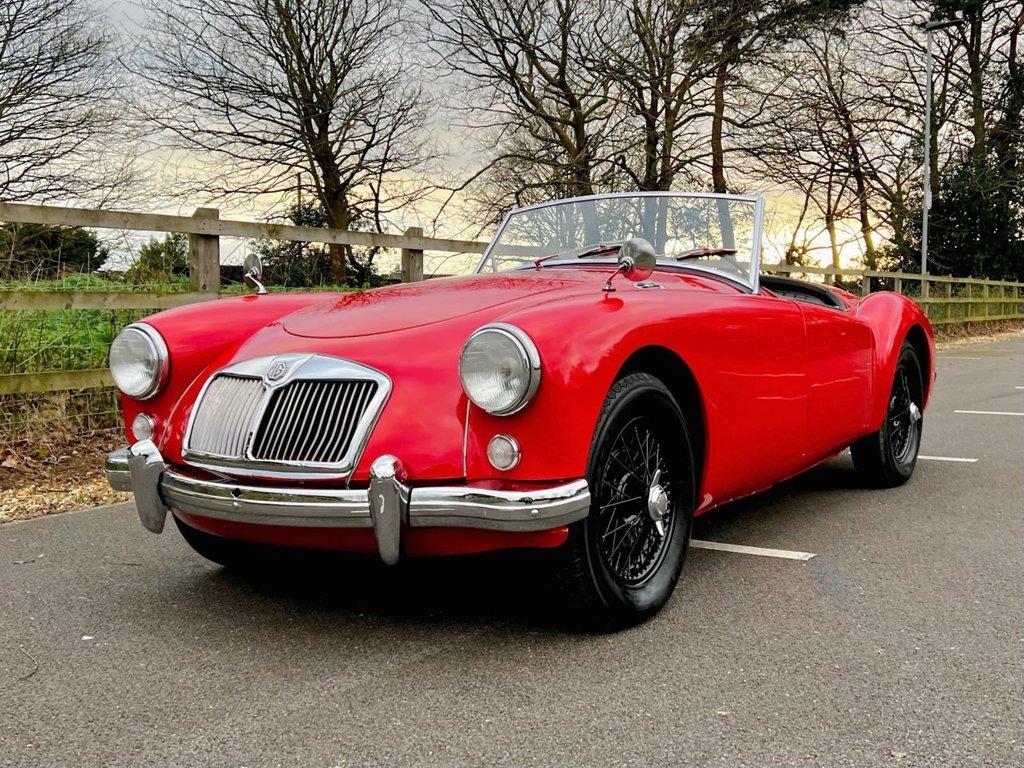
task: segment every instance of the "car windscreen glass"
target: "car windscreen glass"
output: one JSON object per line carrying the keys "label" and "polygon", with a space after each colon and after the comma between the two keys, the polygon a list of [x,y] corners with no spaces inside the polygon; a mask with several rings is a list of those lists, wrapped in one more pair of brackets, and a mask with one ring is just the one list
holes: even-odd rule
{"label": "car windscreen glass", "polygon": [[615,259],[614,246],[633,237],[642,237],[653,245],[660,261],[681,263],[714,271],[749,285],[755,285],[760,232],[760,207],[756,199],[734,196],[681,193],[635,193],[572,199],[515,210],[507,216],[480,266],[480,271],[501,271],[529,266],[542,259],[551,264],[584,259]]}

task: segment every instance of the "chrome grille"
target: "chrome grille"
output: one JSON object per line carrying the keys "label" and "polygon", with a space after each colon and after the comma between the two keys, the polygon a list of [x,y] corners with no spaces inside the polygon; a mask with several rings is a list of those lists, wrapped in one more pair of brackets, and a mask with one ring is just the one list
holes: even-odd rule
{"label": "chrome grille", "polygon": [[252,458],[259,461],[331,464],[341,461],[348,452],[359,425],[377,389],[377,384],[372,381],[311,380],[294,382],[273,391],[253,442]]}
{"label": "chrome grille", "polygon": [[227,458],[238,458],[244,454],[252,423],[262,403],[264,387],[261,379],[221,375],[211,382],[195,414],[189,441],[189,450],[208,456]]}
{"label": "chrome grille", "polygon": [[264,477],[301,477],[305,479],[336,479],[350,474],[375,420],[391,392],[391,380],[381,372],[355,362],[335,357],[304,353],[286,353],[281,355],[258,357],[231,364],[210,378],[193,410],[183,443],[183,458],[188,464],[230,474]]}

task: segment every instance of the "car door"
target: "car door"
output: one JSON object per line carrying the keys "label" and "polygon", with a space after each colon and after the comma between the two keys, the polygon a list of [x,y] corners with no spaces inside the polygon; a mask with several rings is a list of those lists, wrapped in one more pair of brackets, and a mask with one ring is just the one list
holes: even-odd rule
{"label": "car door", "polygon": [[845,447],[865,433],[869,423],[872,381],[874,336],[867,322],[847,310],[802,302],[798,302],[804,317],[807,340],[807,445],[810,459],[816,462]]}
{"label": "car door", "polygon": [[713,310],[684,317],[674,331],[682,358],[692,362],[706,403],[708,451],[705,489],[716,504],[763,490],[807,467],[807,359],[804,318],[795,302],[766,294],[738,294],[717,297]]}

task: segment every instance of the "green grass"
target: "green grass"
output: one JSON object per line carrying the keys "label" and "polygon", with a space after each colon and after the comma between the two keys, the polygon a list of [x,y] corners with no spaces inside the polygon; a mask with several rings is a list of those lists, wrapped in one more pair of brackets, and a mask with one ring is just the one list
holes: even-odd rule
{"label": "green grass", "polygon": [[59,278],[46,280],[12,280],[0,281],[0,290],[23,291],[101,291],[170,293],[185,292],[192,290],[188,277],[172,276],[158,283],[137,283],[94,273],[72,273]]}
{"label": "green grass", "polygon": [[[62,310],[0,311],[0,375],[7,374],[78,370],[105,367],[110,344],[121,328],[157,310]],[[99,291],[130,291],[167,293],[186,292],[192,289],[187,278],[173,278],[167,283],[135,285],[93,274],[82,273],[47,281],[16,281],[0,284],[0,290]],[[230,296],[251,293],[252,288],[236,283],[223,286],[220,294]],[[324,286],[311,289],[296,288],[291,290],[340,291],[346,288]]]}
{"label": "green grass", "polygon": [[106,366],[107,348],[121,328],[147,314],[146,310],[59,310],[55,311],[14,311],[0,312],[0,374],[21,373],[98,368]]}
{"label": "green grass", "polygon": [[[109,345],[121,328],[152,312],[147,310],[63,310],[0,311],[0,374],[27,373],[101,368],[105,366]],[[97,274],[75,273],[53,280],[13,280],[0,283],[0,290],[27,291],[102,291],[171,293],[186,292],[191,289],[187,278],[174,277],[157,284],[136,284]]]}

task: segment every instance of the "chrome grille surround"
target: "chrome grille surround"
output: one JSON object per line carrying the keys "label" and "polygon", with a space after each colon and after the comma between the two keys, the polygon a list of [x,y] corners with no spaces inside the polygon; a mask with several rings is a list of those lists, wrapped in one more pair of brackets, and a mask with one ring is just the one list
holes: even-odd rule
{"label": "chrome grille surround", "polygon": [[272,478],[312,479],[342,479],[351,474],[392,387],[390,379],[380,371],[340,358],[308,354],[285,354],[251,359],[222,368],[205,383],[192,410],[183,443],[183,458],[188,464],[223,474]]}

